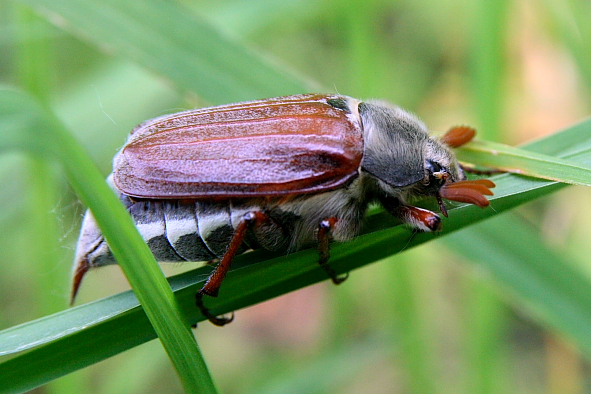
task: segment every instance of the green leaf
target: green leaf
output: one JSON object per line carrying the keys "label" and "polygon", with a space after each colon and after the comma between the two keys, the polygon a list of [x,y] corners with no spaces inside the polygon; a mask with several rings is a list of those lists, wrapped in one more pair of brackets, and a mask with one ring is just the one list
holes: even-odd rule
{"label": "green leaf", "polygon": [[458,157],[460,161],[471,163],[486,167],[503,170],[508,172],[566,183],[585,186],[591,186],[591,168],[578,165],[568,160],[558,158],[494,142],[477,140],[467,144],[458,150]]}
{"label": "green leaf", "polygon": [[134,61],[138,64],[167,78],[186,91],[196,93],[212,104],[236,102],[257,98],[278,96],[318,90],[317,86],[298,78],[263,60],[263,57],[246,48],[244,43],[238,43],[223,35],[191,11],[172,1],[159,0],[131,1],[106,0],[99,2],[92,0],[18,0],[34,7],[48,16],[49,21],[57,21],[61,27],[99,47]]}
{"label": "green leaf", "polygon": [[[18,148],[37,154],[43,151],[44,157],[58,161],[81,198],[91,209],[112,250],[137,294],[152,324],[157,332],[175,367],[187,392],[199,392],[212,393],[216,391],[204,361],[184,317],[180,311],[161,271],[149,249],[140,236],[130,217],[115,195],[106,184],[98,170],[75,140],[67,133],[57,119],[24,93],[0,89],[0,149]],[[6,390],[13,391],[16,386],[20,390],[32,388],[44,382],[27,377],[23,383]],[[56,378],[55,372],[45,368],[42,372],[45,378]],[[18,379],[12,377],[1,381],[17,383]]]}

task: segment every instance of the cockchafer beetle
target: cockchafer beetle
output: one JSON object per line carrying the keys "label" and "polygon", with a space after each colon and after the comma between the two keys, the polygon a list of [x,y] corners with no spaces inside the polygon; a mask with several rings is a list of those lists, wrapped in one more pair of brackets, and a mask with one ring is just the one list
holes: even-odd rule
{"label": "cockchafer beetle", "polygon": [[[141,234],[158,261],[220,261],[197,296],[197,305],[208,319],[219,326],[231,320],[215,316],[203,305],[202,295],[216,296],[235,255],[249,249],[263,248],[272,251],[293,251],[316,244],[319,251],[319,262],[335,284],[342,281],[329,266],[329,241],[347,241],[358,235],[369,203],[378,202],[390,213],[419,231],[436,231],[440,229],[440,217],[431,211],[409,205],[413,200],[425,197],[436,197],[443,215],[448,216],[442,198],[486,207],[493,183],[488,180],[468,181],[451,148],[462,145],[473,138],[475,130],[465,127],[453,128],[441,138],[430,137],[424,124],[414,116],[398,107],[379,101],[364,102],[345,96],[325,94],[303,94],[192,110],[164,116],[145,122],[132,131],[127,142],[114,159],[114,169],[109,181],[132,216]],[[86,272],[91,268],[116,263],[91,214],[86,212],[77,246],[72,295],[73,299]]]}

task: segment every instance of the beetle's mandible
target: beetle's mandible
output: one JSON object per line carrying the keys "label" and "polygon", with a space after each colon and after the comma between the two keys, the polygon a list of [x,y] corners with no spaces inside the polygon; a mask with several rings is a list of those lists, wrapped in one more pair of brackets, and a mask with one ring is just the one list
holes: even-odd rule
{"label": "beetle's mandible", "polygon": [[[305,94],[192,110],[153,119],[138,126],[114,160],[114,169],[109,181],[132,216],[141,234],[158,260],[165,262],[220,260],[217,266],[197,296],[197,306],[213,324],[223,325],[229,320],[211,314],[203,304],[202,295],[216,296],[235,255],[249,249],[261,248],[273,251],[292,251],[315,245],[319,251],[319,262],[336,284],[342,281],[329,266],[329,241],[348,241],[359,233],[369,203],[377,202],[401,221],[420,231],[438,231],[441,219],[435,212],[409,205],[418,198],[436,197],[443,214],[448,216],[442,198],[486,207],[494,184],[488,180],[468,181],[451,148],[461,145],[473,139],[474,131],[466,127],[455,127],[439,139],[429,136],[426,126],[414,116],[398,107],[382,102],[364,102],[345,96],[325,94]],[[86,212],[77,247],[72,294],[74,298],[85,272],[92,268],[115,263],[113,256],[92,215]]]}

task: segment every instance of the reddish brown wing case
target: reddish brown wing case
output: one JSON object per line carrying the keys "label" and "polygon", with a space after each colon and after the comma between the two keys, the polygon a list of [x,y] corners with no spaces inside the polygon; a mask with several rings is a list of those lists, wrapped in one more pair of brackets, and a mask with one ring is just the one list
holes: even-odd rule
{"label": "reddish brown wing case", "polygon": [[327,100],[348,100],[347,96],[311,95],[290,96],[214,107],[177,113],[152,120],[141,125],[133,131],[127,144],[115,159],[114,182],[118,189],[127,195],[143,198],[167,199],[221,197],[255,197],[313,193],[338,188],[357,176],[363,152],[363,140],[358,117],[329,104]]}

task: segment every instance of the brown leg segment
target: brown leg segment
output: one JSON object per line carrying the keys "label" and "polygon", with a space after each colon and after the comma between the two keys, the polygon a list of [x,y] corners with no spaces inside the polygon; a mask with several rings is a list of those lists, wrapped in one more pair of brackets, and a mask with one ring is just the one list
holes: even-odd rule
{"label": "brown leg segment", "polygon": [[217,297],[219,290],[224,279],[231,266],[232,262],[244,240],[248,229],[252,226],[262,222],[268,219],[266,215],[261,212],[256,211],[245,214],[243,219],[236,228],[235,232],[226,252],[214,271],[210,275],[202,289],[196,295],[196,305],[204,316],[215,325],[222,326],[232,321],[234,317],[229,318],[219,317],[210,313],[203,303],[203,295],[208,295],[213,297]]}
{"label": "brown leg segment", "polygon": [[330,232],[336,223],[338,219],[333,217],[334,218],[329,218],[322,221],[319,226],[317,236],[318,242],[319,264],[326,272],[333,282],[335,284],[340,284],[348,278],[348,273],[343,276],[339,277],[329,265],[330,253]]}
{"label": "brown leg segment", "polygon": [[441,230],[441,220],[439,216],[433,212],[425,209],[412,206],[402,205],[389,212],[393,215],[414,228],[424,231],[431,232]]}

